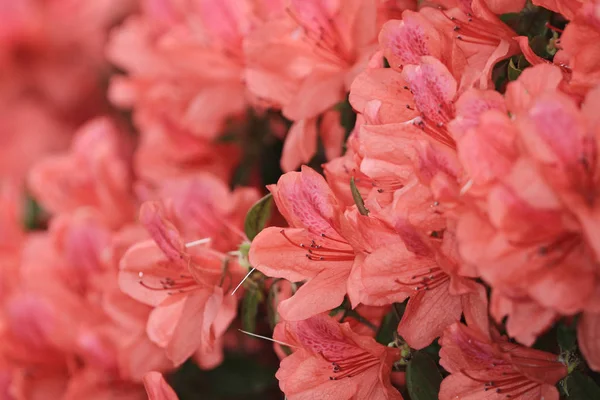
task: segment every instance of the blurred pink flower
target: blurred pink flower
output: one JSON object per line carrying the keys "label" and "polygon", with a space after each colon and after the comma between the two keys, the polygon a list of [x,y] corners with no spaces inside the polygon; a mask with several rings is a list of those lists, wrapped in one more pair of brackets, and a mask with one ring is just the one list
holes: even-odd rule
{"label": "blurred pink flower", "polygon": [[46,210],[56,214],[70,212],[82,207],[90,207],[103,214],[112,228],[133,221],[135,204],[132,191],[132,178],[128,163],[130,145],[126,140],[126,133],[119,129],[109,118],[98,118],[87,123],[79,129],[74,138],[69,152],[65,154],[49,156],[37,162],[32,169],[29,176],[29,187],[36,198]]}

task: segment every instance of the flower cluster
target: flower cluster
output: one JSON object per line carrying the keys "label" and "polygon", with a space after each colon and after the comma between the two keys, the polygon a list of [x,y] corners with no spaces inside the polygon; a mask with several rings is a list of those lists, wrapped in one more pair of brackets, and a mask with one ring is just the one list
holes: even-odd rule
{"label": "flower cluster", "polygon": [[230,353],[266,354],[273,347],[275,354],[257,358],[278,362],[278,388],[287,399],[557,400],[577,389],[600,393],[594,381],[600,371],[600,205],[600,45],[600,0],[110,0],[0,1],[0,81],[0,133],[6,142],[0,169],[0,398],[10,400],[61,399],[187,399],[177,377],[192,363],[204,371],[221,368]]}

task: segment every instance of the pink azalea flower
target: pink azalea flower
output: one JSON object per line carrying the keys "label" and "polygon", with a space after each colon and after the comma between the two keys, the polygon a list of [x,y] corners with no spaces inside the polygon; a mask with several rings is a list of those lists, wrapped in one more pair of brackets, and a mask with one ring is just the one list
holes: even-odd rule
{"label": "pink azalea flower", "polygon": [[469,327],[456,323],[446,329],[440,343],[442,347],[440,351],[441,365],[452,374],[442,381],[439,399],[446,400],[459,398],[480,399],[504,399],[529,400],[540,399],[559,400],[559,393],[554,385],[567,374],[567,367],[559,361],[556,355],[514,344],[501,337]]}
{"label": "pink azalea flower", "polygon": [[87,123],[79,130],[73,140],[70,152],[62,155],[50,156],[38,162],[31,171],[29,178],[29,186],[42,205],[52,213],[72,212],[80,207],[91,207],[104,214],[114,228],[132,220],[134,215],[134,203],[131,191],[132,180],[127,162],[127,145],[124,140],[125,133],[120,131],[113,122],[106,118],[100,118]]}
{"label": "pink azalea flower", "polygon": [[[426,221],[431,218],[415,217],[419,210],[415,209],[407,213],[412,220],[420,219],[421,225],[410,226],[408,221],[397,219],[396,228],[405,245],[391,244],[380,248],[368,255],[360,266],[354,270],[352,278],[360,280],[365,296],[362,300],[368,305],[372,299],[378,299],[375,304],[389,304],[395,302],[401,302],[410,297],[406,310],[398,327],[398,332],[411,347],[419,349],[428,346],[436,337],[440,336],[446,327],[459,320],[463,314],[470,323],[487,326],[487,301],[484,287],[468,279],[458,275],[457,261],[449,253],[455,248],[450,232],[445,232],[443,241],[428,238],[418,232],[426,231]],[[431,212],[431,201],[422,203],[426,212]]]}
{"label": "pink azalea flower", "polygon": [[166,180],[156,191],[156,195],[169,207],[173,223],[179,228],[183,237],[191,241],[198,238],[211,238],[211,248],[224,252],[237,250],[242,241],[247,238],[243,230],[244,220],[249,209],[261,197],[256,189],[248,187],[240,187],[230,190],[226,183],[211,174],[204,173],[184,178]]}
{"label": "pink azalea flower", "polygon": [[[594,184],[596,177],[595,113],[591,111],[597,100],[597,91],[591,91],[581,107],[572,99],[557,91],[562,78],[560,69],[547,65],[538,65],[524,72],[521,77],[507,87],[506,105],[513,118],[507,118],[501,107],[481,113],[479,121],[464,131],[457,144],[466,174],[461,192],[466,207],[458,219],[457,234],[461,254],[466,266],[472,266],[476,271],[463,269],[464,273],[477,274],[493,287],[492,313],[498,321],[508,315],[508,333],[523,343],[529,344],[560,315],[570,315],[582,311],[594,313],[598,310],[598,274],[594,264],[597,253],[595,239]],[[489,132],[496,132],[492,139]]]}
{"label": "pink azalea flower", "polygon": [[282,176],[277,184],[269,187],[279,211],[290,224],[290,228],[269,227],[265,229],[253,240],[249,255],[249,260],[253,266],[270,277],[284,278],[293,282],[308,280],[296,293],[293,297],[281,303],[278,309],[283,318],[289,320],[300,320],[336,307],[341,303],[346,292],[346,282],[355,258],[355,253],[342,231],[343,207],[336,199],[322,176],[309,168],[303,167],[301,172],[291,172]]}
{"label": "pink azalea flower", "polygon": [[317,315],[305,320],[294,322],[283,321],[275,327],[274,339],[291,347],[292,354],[282,360],[276,376],[280,382],[280,388],[290,400],[306,399],[318,396],[352,399],[372,399],[376,400],[393,399],[399,400],[403,398],[391,384],[389,378],[393,362],[399,358],[399,350],[378,344],[372,337],[359,335],[352,330],[348,323],[339,324],[330,317],[323,315]]}
{"label": "pink azalea flower", "polygon": [[141,144],[136,154],[135,167],[139,175],[153,182],[198,171],[207,171],[229,178],[238,160],[239,149],[232,145],[214,142],[222,132],[228,119],[242,117],[250,100],[243,81],[244,67],[242,40],[256,22],[257,17],[253,13],[254,2],[249,0],[216,2],[208,0],[195,1],[145,0],[142,4],[142,14],[131,17],[115,31],[108,46],[108,55],[111,61],[128,72],[129,76],[115,78],[112,82],[109,94],[112,101],[120,107],[133,109],[135,123],[141,132]]}
{"label": "pink azalea flower", "polygon": [[[317,134],[316,126],[317,117],[342,100],[358,72],[366,66],[369,59],[375,51],[377,28],[377,2],[361,0],[326,2],[318,0],[301,1],[293,0],[287,13],[282,13],[279,18],[269,21],[248,36],[245,42],[245,53],[247,61],[246,80],[250,90],[258,97],[267,100],[282,111],[285,116],[295,122],[288,133],[281,162],[284,171],[290,171],[309,161],[316,152]],[[343,137],[338,126],[333,129],[322,127],[320,132],[328,157],[339,156]],[[388,5],[384,3],[379,6],[386,9]]]}
{"label": "pink azalea flower", "polygon": [[178,231],[169,220],[165,218],[158,204],[149,202],[143,205],[140,211],[140,220],[147,228],[152,240],[140,242],[130,248],[123,257],[120,264],[119,284],[122,290],[137,300],[155,307],[148,320],[147,333],[152,341],[167,350],[167,356],[178,366],[200,348],[206,356],[204,366],[208,367],[217,365],[222,357],[215,345],[215,340],[224,333],[235,316],[237,307],[237,297],[229,295],[233,283],[240,281],[244,273],[237,261],[221,253],[201,245],[186,247]]}

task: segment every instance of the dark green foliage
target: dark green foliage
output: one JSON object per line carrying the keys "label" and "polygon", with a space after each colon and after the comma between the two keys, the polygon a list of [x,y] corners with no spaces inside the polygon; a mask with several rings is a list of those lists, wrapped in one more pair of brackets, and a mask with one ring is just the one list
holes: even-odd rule
{"label": "dark green foliage", "polygon": [[196,364],[191,361],[186,362],[183,366],[167,379],[177,393],[180,400],[269,400],[282,399],[283,395],[279,392],[277,381],[274,376],[277,368],[277,361],[273,355],[261,353],[260,355],[227,354],[223,363],[215,369],[208,371],[201,371]]}
{"label": "dark green foliage", "polygon": [[405,303],[394,303],[392,306],[392,310],[385,315],[380,326],[376,336],[376,341],[384,345],[387,345],[393,341],[396,330],[404,312],[405,307]]}
{"label": "dark green foliage", "polygon": [[242,327],[245,331],[252,332],[256,332],[256,326],[258,313],[260,304],[264,301],[264,296],[261,290],[257,289],[250,289],[245,292],[244,297],[242,303],[241,311]]}
{"label": "dark green foliage", "polygon": [[437,400],[442,377],[434,360],[425,352],[418,351],[413,353],[406,370],[406,379],[408,391],[411,400]]}
{"label": "dark green foliage", "polygon": [[600,399],[600,387],[589,377],[578,371],[575,371],[566,378],[566,386],[567,398],[571,400],[593,400]]}
{"label": "dark green foliage", "polygon": [[47,217],[44,211],[41,207],[33,197],[28,196],[25,200],[23,208],[22,219],[24,228],[28,231],[41,230],[46,229],[47,221]]}

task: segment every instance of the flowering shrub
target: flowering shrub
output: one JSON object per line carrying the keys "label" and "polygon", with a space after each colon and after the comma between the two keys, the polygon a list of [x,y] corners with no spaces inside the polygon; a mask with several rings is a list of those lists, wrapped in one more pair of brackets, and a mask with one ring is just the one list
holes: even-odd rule
{"label": "flowering shrub", "polygon": [[600,204],[600,26],[600,0],[27,0],[0,0],[0,128],[3,147],[0,171],[0,400],[65,399],[194,399],[519,400],[600,400]]}

